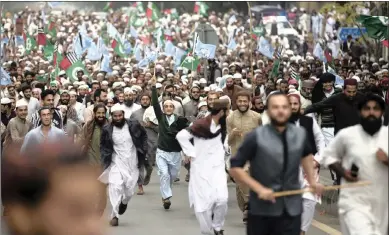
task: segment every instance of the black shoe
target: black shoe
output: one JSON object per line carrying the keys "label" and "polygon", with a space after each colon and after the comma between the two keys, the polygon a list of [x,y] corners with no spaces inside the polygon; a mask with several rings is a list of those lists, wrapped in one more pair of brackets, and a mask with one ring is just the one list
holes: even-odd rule
{"label": "black shoe", "polygon": [[181,179],[177,177],[174,181],[175,182],[179,182],[180,180]]}
{"label": "black shoe", "polygon": [[212,217],[211,215],[212,221],[214,218],[214,213],[212,213]]}
{"label": "black shoe", "polygon": [[124,214],[127,208],[127,204],[123,204],[121,201],[121,205],[120,203],[118,213],[120,215]]}
{"label": "black shoe", "polygon": [[185,178],[185,181],[188,182],[190,181],[190,175],[188,173]]}
{"label": "black shoe", "polygon": [[118,221],[119,221],[117,217],[115,217],[111,219],[110,224],[112,227],[115,227],[119,225]]}
{"label": "black shoe", "polygon": [[217,235],[224,235],[224,230],[222,230],[218,231],[214,230],[214,234]]}
{"label": "black shoe", "polygon": [[170,208],[171,204],[171,200],[170,202],[169,198],[161,200],[163,201],[163,206],[165,210],[171,209]]}

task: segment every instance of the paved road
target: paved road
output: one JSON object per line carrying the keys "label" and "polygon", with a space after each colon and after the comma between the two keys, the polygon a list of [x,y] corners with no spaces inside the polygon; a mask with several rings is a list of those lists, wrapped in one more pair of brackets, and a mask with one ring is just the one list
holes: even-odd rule
{"label": "paved road", "polygon": [[[199,227],[193,211],[189,206],[188,200],[187,183],[183,181],[174,184],[173,192],[172,207],[168,212],[163,209],[159,189],[158,177],[154,171],[152,179],[149,185],[145,187],[145,194],[141,196],[135,195],[130,202],[126,213],[120,218],[119,227],[108,228],[108,235],[147,235],[151,234],[166,235],[200,235]],[[241,214],[237,205],[235,194],[235,188],[233,182],[229,186],[229,209],[224,229],[226,235],[245,235],[245,227],[241,221]],[[328,226],[338,229],[337,223],[337,219],[317,213],[315,217],[315,226],[311,226],[308,235],[324,235],[328,234],[335,235],[341,234],[331,230]],[[110,205],[108,205],[106,212],[106,221],[103,221],[108,224],[108,215],[110,211]],[[183,180],[186,172],[183,168],[181,172],[181,178]]]}

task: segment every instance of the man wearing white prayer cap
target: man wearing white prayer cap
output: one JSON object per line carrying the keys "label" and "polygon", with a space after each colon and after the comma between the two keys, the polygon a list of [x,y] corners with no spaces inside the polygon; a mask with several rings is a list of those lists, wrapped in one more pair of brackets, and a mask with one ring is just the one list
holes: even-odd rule
{"label": "man wearing white prayer cap", "polygon": [[125,119],[125,111],[122,105],[116,103],[111,109],[112,122],[103,127],[101,137],[101,159],[105,170],[99,178],[102,183],[108,184],[108,194],[112,208],[110,226],[119,226],[119,217],[126,211],[128,203],[134,194],[139,176],[139,168],[144,165],[146,161],[147,146],[147,135],[145,130],[136,119]]}
{"label": "man wearing white prayer cap", "polygon": [[19,151],[24,139],[24,138],[28,132],[32,129],[32,125],[31,122],[26,119],[27,118],[28,110],[28,103],[23,99],[16,101],[16,117],[11,119],[8,124],[7,127],[5,134],[5,138],[3,146],[3,151],[5,151],[11,146],[16,147]]}
{"label": "man wearing white prayer cap", "polygon": [[128,119],[132,114],[134,112],[141,108],[141,105],[135,103],[135,96],[134,92],[132,88],[126,87],[124,90],[124,99],[123,108],[125,112],[125,118]]}

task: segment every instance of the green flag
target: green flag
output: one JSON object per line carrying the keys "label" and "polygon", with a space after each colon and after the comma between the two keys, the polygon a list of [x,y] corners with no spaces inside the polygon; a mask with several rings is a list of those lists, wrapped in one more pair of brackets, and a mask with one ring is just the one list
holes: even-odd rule
{"label": "green flag", "polygon": [[112,41],[112,45],[111,45],[114,50],[114,51],[118,56],[122,58],[126,57],[125,50],[124,52],[124,47],[120,40],[121,39],[115,39]]}
{"label": "green flag", "polygon": [[146,14],[147,18],[153,21],[158,21],[160,18],[160,11],[157,7],[155,3],[151,2],[148,2],[148,6],[146,12]]}
{"label": "green flag", "polygon": [[103,11],[108,12],[111,8],[112,10],[112,2],[107,2],[107,3],[103,9]]}
{"label": "green flag", "polygon": [[192,71],[196,71],[199,64],[200,64],[200,60],[195,56],[188,56],[182,61],[184,62],[182,62],[180,67],[183,67],[188,69]]}
{"label": "green flag", "polygon": [[73,64],[66,70],[66,74],[68,78],[69,78],[72,83],[75,81],[78,81],[77,74],[79,71],[83,71],[85,75],[89,75],[89,74],[85,68],[81,61],[78,61]]}
{"label": "green flag", "polygon": [[53,61],[54,49],[54,44],[53,46],[49,40],[47,40],[47,42],[45,46],[43,47],[44,57],[45,58],[50,62]]}
{"label": "green flag", "polygon": [[195,3],[194,12],[203,16],[207,16],[208,15],[207,10],[208,12],[209,7],[206,3],[198,1],[196,2]]}
{"label": "green flag", "polygon": [[32,52],[31,51],[36,49],[37,47],[37,43],[35,39],[30,35],[28,34],[26,39],[25,46],[25,54],[28,55]]}
{"label": "green flag", "polygon": [[389,37],[387,27],[388,29],[389,22],[389,18],[384,16],[374,16],[360,15],[357,19],[357,21],[363,25],[366,28],[368,36],[374,39],[383,40],[388,39]]}
{"label": "green flag", "polygon": [[276,78],[278,74],[280,64],[280,60],[278,58],[276,61],[275,59],[271,72],[271,76],[272,78]]}
{"label": "green flag", "polygon": [[36,80],[41,83],[46,83],[47,81],[47,75],[45,74],[43,75],[38,75]]}

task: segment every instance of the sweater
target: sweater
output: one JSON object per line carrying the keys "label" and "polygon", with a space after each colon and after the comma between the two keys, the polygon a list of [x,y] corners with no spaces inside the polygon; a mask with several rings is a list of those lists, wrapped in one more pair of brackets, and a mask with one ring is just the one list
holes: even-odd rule
{"label": "sweater", "polygon": [[159,136],[158,137],[158,148],[166,152],[181,152],[181,147],[176,138],[177,133],[183,129],[189,126],[188,120],[184,117],[179,116],[173,113],[174,119],[173,124],[169,125],[166,115],[162,111],[158,101],[158,97],[156,88],[154,85],[152,88],[152,105],[159,124],[158,129]]}

